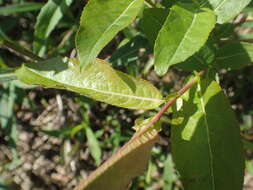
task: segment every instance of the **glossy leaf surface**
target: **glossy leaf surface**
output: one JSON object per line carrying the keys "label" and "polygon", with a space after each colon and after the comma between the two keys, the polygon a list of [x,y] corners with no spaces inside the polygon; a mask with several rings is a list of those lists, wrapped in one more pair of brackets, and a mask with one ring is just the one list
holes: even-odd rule
{"label": "glossy leaf surface", "polygon": [[164,75],[167,71],[170,66],[184,61],[191,56],[196,52],[204,45],[207,40],[210,33],[214,27],[215,23],[215,17],[214,12],[206,8],[200,9],[191,4],[179,4],[173,6],[170,11],[170,13],[165,22],[157,37],[155,45],[155,68],[156,72],[160,75]]}
{"label": "glossy leaf surface", "polygon": [[136,138],[134,137],[115,154],[110,158],[101,166],[86,179],[83,180],[75,190],[101,190],[105,189],[120,190],[126,190],[131,182],[132,179],[142,174],[147,168],[150,156],[150,153],[153,146],[159,138],[157,129],[153,129]]}
{"label": "glossy leaf surface", "polygon": [[80,60],[81,66],[85,66],[94,61],[97,56],[102,49],[107,43],[111,41],[116,34],[131,23],[137,15],[144,3],[144,0],[126,0],[122,1],[116,0],[105,0],[107,1],[99,0],[89,0],[83,11],[81,18],[79,31],[76,38],[76,44]]}
{"label": "glossy leaf surface", "polygon": [[152,109],[158,107],[163,101],[161,94],[154,86],[147,81],[137,78],[132,77],[119,71],[115,71],[107,62],[98,59],[81,71],[79,63],[77,60],[64,61],[60,58],[54,58],[45,62],[31,63],[24,65],[16,72],[18,79],[28,84],[36,84],[44,86],[44,87],[65,89],[76,92],[99,101],[121,107],[133,109]]}
{"label": "glossy leaf surface", "polygon": [[172,146],[173,158],[181,176],[185,190],[198,190],[202,189],[209,190],[222,190],[226,189],[235,190],[242,190],[244,171],[244,155],[240,135],[239,125],[228,101],[222,90],[216,82],[205,79],[204,78],[196,88],[192,88],[184,99],[185,100],[181,111],[174,115],[173,122],[175,126],[172,127]]}
{"label": "glossy leaf surface", "polygon": [[58,23],[63,16],[69,5],[70,6],[72,2],[72,0],[49,0],[41,10],[37,18],[35,29],[34,37],[35,39],[33,46],[34,50],[34,52],[40,56],[43,56],[46,50],[45,41],[47,39]]}
{"label": "glossy leaf surface", "polygon": [[212,6],[218,18],[217,17],[217,22],[220,24],[222,24],[230,20],[240,13],[250,2],[252,0],[208,0],[209,2]]}
{"label": "glossy leaf surface", "polygon": [[237,42],[233,43],[229,43],[227,44],[223,47],[218,50],[215,64],[216,68],[221,69],[221,68],[232,69],[239,69],[249,65],[253,62],[253,45],[250,43],[244,42],[238,43],[240,42]]}

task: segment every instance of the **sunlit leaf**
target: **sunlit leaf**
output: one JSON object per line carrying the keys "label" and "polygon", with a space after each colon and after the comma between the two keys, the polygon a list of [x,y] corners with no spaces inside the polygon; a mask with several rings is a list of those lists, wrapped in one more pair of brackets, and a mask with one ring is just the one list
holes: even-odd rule
{"label": "sunlit leaf", "polygon": [[99,53],[106,44],[111,41],[116,34],[131,23],[137,15],[140,10],[143,6],[144,0],[108,0],[104,1],[100,0],[89,0],[83,11],[81,18],[79,31],[76,40],[76,44],[80,60],[81,66],[85,66],[95,60]]}
{"label": "sunlit leaf", "polygon": [[219,85],[214,81],[202,79],[200,84],[196,88],[192,88],[186,97],[185,100],[182,111],[174,114],[174,119],[183,118],[179,123],[172,127],[172,154],[177,168],[181,176],[185,190],[198,190],[202,189],[209,190],[221,190],[225,189],[234,190],[240,190],[242,189],[244,173],[244,155],[240,135],[240,129],[234,113],[227,99]]}
{"label": "sunlit leaf", "polygon": [[132,179],[142,174],[147,168],[150,156],[151,149],[155,143],[159,138],[157,129],[152,129],[140,136],[136,137],[135,136],[115,154],[110,158],[94,172],[86,179],[83,180],[75,190],[98,190],[103,189],[122,190],[126,190],[131,182]]}
{"label": "sunlit leaf", "polygon": [[105,102],[116,106],[133,109],[152,109],[157,107],[164,102],[163,101],[161,94],[154,86],[147,81],[137,78],[136,78],[115,70],[107,62],[98,59],[91,64],[90,64],[83,70],[81,70],[79,63],[76,59],[68,60],[64,61],[60,58],[54,58],[43,62],[26,64],[16,71],[18,79],[27,84],[36,84],[44,86],[44,87],[65,89],[76,92],[99,101]]}
{"label": "sunlit leaf", "polygon": [[210,33],[215,25],[215,16],[213,12],[209,9],[205,8],[201,9],[192,4],[181,4],[175,5],[171,8],[170,13],[165,22],[157,37],[155,45],[155,69],[158,74],[161,75],[165,74],[170,66],[181,62],[185,60],[196,52],[204,45],[207,40]]}
{"label": "sunlit leaf", "polygon": [[251,1],[252,0],[208,0],[209,2],[212,6],[217,16],[218,16],[217,21],[220,24],[222,24],[230,20],[240,13]]}

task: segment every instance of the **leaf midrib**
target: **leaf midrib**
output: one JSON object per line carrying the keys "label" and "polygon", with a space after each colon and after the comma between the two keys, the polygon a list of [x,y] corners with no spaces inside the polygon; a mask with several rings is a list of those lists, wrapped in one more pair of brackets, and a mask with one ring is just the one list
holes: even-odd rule
{"label": "leaf midrib", "polygon": [[87,60],[90,60],[91,56],[92,55],[93,55],[96,48],[97,48],[97,43],[98,45],[101,41],[102,39],[103,41],[103,37],[105,34],[106,33],[111,29],[114,24],[115,26],[115,22],[116,24],[121,18],[132,6],[136,1],[137,1],[139,0],[136,0],[132,1],[126,9],[121,13],[117,19],[115,19],[113,23],[106,28],[108,29],[104,30],[104,32],[100,35],[99,39],[94,45],[91,50],[89,54],[89,56]]}
{"label": "leaf midrib", "polygon": [[[158,102],[162,103],[163,101],[162,99],[150,98],[138,96],[130,95],[123,94],[115,92],[111,92],[102,90],[89,88],[85,87],[86,88],[78,87],[68,84],[65,84],[56,80],[54,80],[51,78],[46,77],[48,78],[46,79],[57,83],[63,85],[63,87],[66,86],[72,88],[76,88],[89,90],[105,94],[110,95],[112,95],[124,97],[131,99],[129,98],[145,101],[154,102]],[[35,72],[32,70],[28,68],[27,68],[29,71],[35,74],[41,76],[39,77],[45,78],[45,76],[44,76],[39,73]]]}
{"label": "leaf midrib", "polygon": [[220,7],[224,5],[224,3],[228,0],[224,0],[214,9],[215,13]]}
{"label": "leaf midrib", "polygon": [[197,14],[194,14],[192,22],[190,26],[187,30],[184,36],[180,42],[176,50],[175,51],[174,55],[172,57],[168,62],[169,63],[173,62],[175,58],[175,56],[176,56],[178,51],[181,47],[183,43],[188,36],[189,33],[193,27],[197,18]]}
{"label": "leaf midrib", "polygon": [[200,100],[201,108],[203,113],[205,126],[206,128],[207,135],[208,147],[210,160],[209,164],[210,166],[210,170],[212,181],[212,189],[215,190],[215,186],[214,171],[214,164],[213,157],[214,159],[213,154],[211,144],[210,134],[209,127],[206,115],[205,105],[204,103],[202,91],[201,86],[202,85],[198,84],[200,91],[199,89],[200,95]]}

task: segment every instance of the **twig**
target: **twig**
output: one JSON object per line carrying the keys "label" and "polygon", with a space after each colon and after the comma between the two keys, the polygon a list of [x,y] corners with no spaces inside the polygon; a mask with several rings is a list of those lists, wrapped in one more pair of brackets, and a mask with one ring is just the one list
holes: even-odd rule
{"label": "twig", "polygon": [[145,1],[150,7],[155,8],[156,6],[157,5],[150,0],[145,0]]}
{"label": "twig", "polygon": [[206,71],[202,71],[197,74],[198,76],[195,77],[191,80],[176,93],[177,95],[168,101],[161,109],[151,120],[151,121],[144,126],[143,130],[141,130],[135,134],[133,138],[128,142],[130,142],[134,140],[142,135],[146,132],[157,122],[158,122],[163,115],[167,110],[170,107],[176,102],[176,100],[188,90],[195,85],[198,81],[198,77],[204,74],[205,72]]}
{"label": "twig", "polygon": [[[131,143],[144,134],[149,130],[152,130],[152,126],[157,122],[158,122],[167,109],[182,95],[189,89],[195,85],[198,81],[198,78],[199,76],[204,74],[204,71],[201,72],[197,74],[199,75],[197,76],[191,80],[182,88],[177,92],[177,96],[168,101],[162,108],[152,119],[145,127],[144,130],[142,130],[136,134],[122,147],[117,151],[117,153],[112,156],[105,162],[96,170],[92,173],[86,179],[82,180],[81,181],[75,189],[76,190],[82,190],[85,186],[87,183],[87,181],[92,181],[96,176],[97,175],[101,175],[102,172],[104,172],[110,163],[114,161],[118,154],[118,156],[122,156],[122,153]],[[160,136],[156,132],[155,136],[152,137],[153,140]]]}
{"label": "twig", "polygon": [[18,55],[20,56],[20,55],[24,57],[28,57],[30,59],[34,61],[43,61],[44,59],[25,49],[18,45],[17,45],[5,40],[2,44],[3,47],[12,51]]}

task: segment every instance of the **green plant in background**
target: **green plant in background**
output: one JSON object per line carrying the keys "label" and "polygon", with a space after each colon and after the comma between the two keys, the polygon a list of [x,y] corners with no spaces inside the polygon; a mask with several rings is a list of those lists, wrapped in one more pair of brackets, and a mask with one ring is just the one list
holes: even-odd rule
{"label": "green plant in background", "polygon": [[[42,9],[37,19],[33,44],[34,54],[20,47],[3,33],[1,40],[2,45],[17,52],[32,61],[12,70],[1,69],[0,81],[15,79],[29,85],[40,85],[46,88],[64,89],[75,92],[92,99],[116,106],[129,109],[146,110],[158,109],[164,102],[163,108],[151,117],[144,119],[137,119],[134,127],[135,131],[131,139],[110,158],[95,170],[87,179],[83,179],[76,189],[95,189],[111,189],[115,190],[126,189],[134,178],[141,175],[147,168],[150,162],[145,181],[149,181],[149,173],[154,166],[150,159],[151,150],[159,140],[159,132],[163,129],[162,124],[169,125],[162,119],[168,109],[173,113],[173,118],[168,123],[172,125],[171,132],[172,159],[170,153],[162,158],[165,166],[164,175],[164,189],[173,189],[173,181],[177,178],[173,170],[172,157],[185,190],[203,190],[241,190],[243,186],[244,168],[245,159],[240,134],[240,127],[228,99],[219,84],[219,69],[231,71],[250,65],[253,57],[253,47],[250,39],[244,39],[236,34],[234,30],[237,25],[233,20],[251,1],[247,0],[165,0],[161,1],[141,0],[89,0],[82,13],[80,24],[76,37],[76,44],[77,58],[54,56],[56,51],[52,51],[49,59],[41,58],[50,47],[48,37],[64,14],[68,15],[68,23],[73,19],[73,15],[67,10],[73,1],[49,1]],[[164,98],[161,91],[154,87],[150,82],[114,69],[122,64],[136,64],[138,71],[138,50],[142,45],[150,47],[146,50],[154,53],[154,61],[142,68],[145,76],[151,70],[154,62],[154,70],[158,75],[163,76],[173,67],[190,72],[186,84],[178,91]],[[89,118],[85,117],[84,121],[80,125],[60,131],[41,131],[49,135],[73,138],[80,130],[85,134],[91,154],[97,166],[101,163],[101,149],[97,139],[99,135],[95,134],[89,126]],[[123,40],[109,61],[97,58],[102,49],[122,30],[127,38]],[[15,7],[16,12],[37,9],[42,4],[26,4],[21,7]],[[134,29],[131,24],[137,16],[139,25]],[[13,9],[0,9],[0,14],[7,14]],[[144,37],[148,39],[149,43],[139,43]],[[11,93],[13,86],[4,87]],[[8,114],[7,118],[15,120],[13,116]],[[75,25],[68,32],[72,35]],[[55,49],[64,47],[64,42]],[[8,101],[13,104],[14,99],[9,96],[12,100]],[[87,113],[88,108],[84,107]],[[119,145],[119,139],[116,144]]]}

